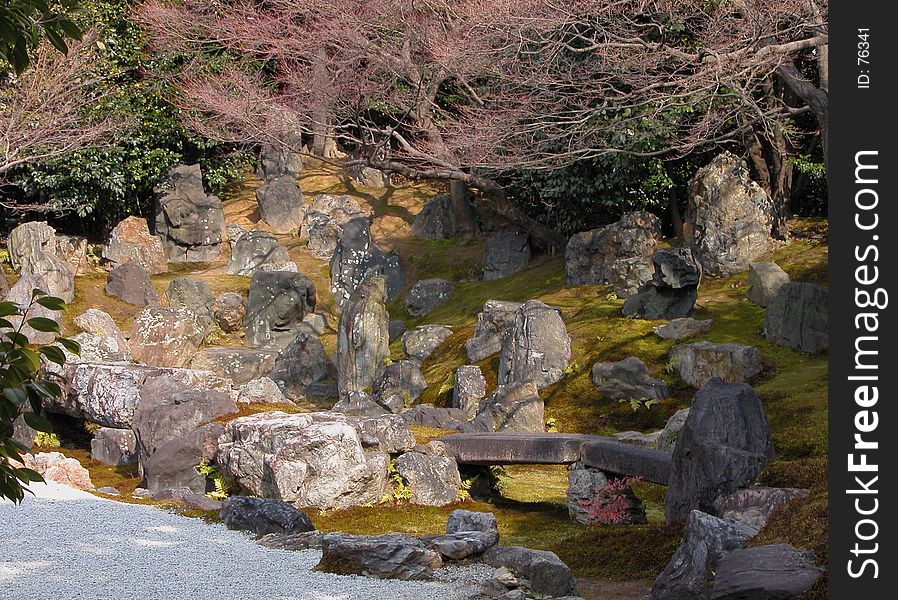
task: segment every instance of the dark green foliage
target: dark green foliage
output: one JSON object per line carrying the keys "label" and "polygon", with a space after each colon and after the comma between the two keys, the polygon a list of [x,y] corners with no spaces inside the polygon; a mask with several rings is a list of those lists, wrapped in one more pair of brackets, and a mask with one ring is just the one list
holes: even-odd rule
{"label": "dark green foliage", "polygon": [[8,0],[0,4],[0,68],[5,62],[17,73],[22,73],[30,63],[29,51],[38,46],[43,36],[58,50],[63,53],[68,53],[67,39],[81,40],[83,31],[73,20],[74,14],[78,12],[79,4],[77,0],[57,0],[53,3],[42,0]]}

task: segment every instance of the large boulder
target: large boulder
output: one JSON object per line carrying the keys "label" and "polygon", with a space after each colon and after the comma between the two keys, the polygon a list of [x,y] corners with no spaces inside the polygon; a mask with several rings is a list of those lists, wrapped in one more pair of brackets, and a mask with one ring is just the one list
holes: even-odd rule
{"label": "large boulder", "polygon": [[729,152],[724,152],[698,171],[689,184],[684,228],[685,238],[706,273],[713,276],[729,276],[745,270],[751,262],[767,252],[772,246],[771,232],[774,212],[772,201],[760,186],[751,180],[748,168],[745,162]]}
{"label": "large boulder", "polygon": [[105,362],[128,361],[132,360],[132,354],[127,341],[110,315],[98,309],[91,308],[74,319],[74,324],[83,331],[71,337],[81,345],[81,351],[80,355],[67,354],[67,360],[77,362]]}
{"label": "large boulder", "polygon": [[708,382],[695,396],[684,426],[678,435],[673,455],[668,487],[665,497],[665,515],[668,521],[684,520],[693,509],[712,512],[714,502],[720,497],[753,485],[773,455],[773,442],[763,405],[748,384],[728,383],[716,378]]}
{"label": "large boulder", "polygon": [[272,533],[292,534],[309,532],[315,529],[308,516],[291,505],[280,500],[239,496],[233,496],[224,501],[220,514],[222,521],[228,529],[249,531],[257,535],[264,535]]}
{"label": "large boulder", "polygon": [[755,486],[750,488],[739,490],[727,496],[718,498],[714,504],[715,512],[724,518],[734,520],[761,531],[775,511],[784,504],[791,501],[808,497],[809,490],[793,488],[776,488],[760,486]]}
{"label": "large boulder", "polygon": [[293,175],[286,174],[265,181],[255,192],[257,202],[262,220],[266,222],[274,233],[285,234],[294,231],[298,232],[302,226],[305,209],[302,192]]}
{"label": "large boulder", "polygon": [[354,291],[362,285],[370,271],[379,271],[385,278],[387,300],[392,300],[400,293],[405,283],[405,276],[397,254],[385,252],[375,245],[371,238],[369,220],[362,218],[353,218],[343,226],[341,235],[330,261],[332,292],[339,308],[342,309],[349,302]]}
{"label": "large boulder", "polygon": [[147,273],[140,265],[132,262],[123,264],[110,271],[107,276],[107,281],[104,287],[104,292],[108,295],[116,297],[130,304],[138,306],[151,306],[159,304],[158,294],[153,286]]}
{"label": "large boulder", "polygon": [[89,471],[75,458],[69,458],[59,452],[52,452],[46,453],[42,452],[35,454],[24,454],[23,459],[24,466],[35,471],[42,476],[44,480],[63,484],[80,490],[94,490],[95,487],[91,480]]}
{"label": "large boulder", "polygon": [[415,218],[411,227],[412,232],[421,239],[428,240],[435,240],[451,238],[469,238],[476,237],[480,232],[476,211],[466,195],[459,195],[454,199],[449,195],[438,195],[428,201]]}
{"label": "large boulder", "polygon": [[59,297],[69,304],[74,298],[75,289],[74,276],[68,264],[50,251],[36,250],[22,256],[20,260],[20,272],[22,276],[34,275],[42,277],[46,283],[44,291],[53,296]]}
{"label": "large boulder", "polygon": [[717,377],[728,383],[744,382],[759,374],[763,367],[759,350],[753,346],[731,343],[696,342],[674,346],[670,351],[670,361],[684,381],[696,388],[702,387],[711,379]]}
{"label": "large boulder", "polygon": [[245,320],[247,342],[254,347],[284,347],[297,334],[305,316],[314,310],[316,303],[316,290],[314,284],[302,274],[277,271],[269,272],[259,271],[253,274],[249,290]]}
{"label": "large boulder", "polygon": [[243,404],[291,404],[276,383],[268,377],[262,377],[252,380],[241,385],[237,389],[237,402]]}
{"label": "large boulder", "polygon": [[553,552],[510,546],[495,546],[485,552],[482,559],[484,563],[496,568],[505,567],[512,571],[517,576],[529,581],[532,591],[543,596],[559,598],[576,595],[576,580],[569,567]]}
{"label": "large boulder", "polygon": [[621,361],[596,363],[592,369],[592,382],[605,397],[614,400],[632,400],[647,399],[662,400],[668,396],[668,386],[664,380],[657,378],[652,378],[646,365],[639,359],[635,357],[629,357]]}
{"label": "large boulder", "polygon": [[438,407],[427,404],[420,404],[401,413],[401,417],[410,425],[415,425],[433,428],[454,430],[467,421],[469,418],[465,411],[457,408],[450,408]]}
{"label": "large boulder", "polygon": [[44,221],[34,221],[22,223],[10,231],[7,241],[7,249],[11,266],[17,273],[21,268],[23,258],[39,251],[54,253],[56,246],[56,233],[54,228],[50,226]]}
{"label": "large boulder", "polygon": [[311,255],[317,258],[328,260],[332,257],[342,234],[344,224],[356,218],[366,218],[370,216],[370,212],[363,209],[354,198],[348,195],[319,194],[315,198],[312,204],[305,213],[300,234],[300,239],[308,241],[307,250]]}
{"label": "large boulder", "polygon": [[816,566],[814,554],[806,550],[799,550],[785,544],[775,544],[737,550],[727,555],[719,561],[717,570],[709,598],[713,600],[739,600],[746,599],[769,600],[781,600],[801,598],[823,575],[823,570]]}
{"label": "large boulder", "polygon": [[279,354],[268,374],[271,380],[277,383],[287,397],[294,400],[307,397],[320,395],[318,388],[322,387],[321,382],[333,375],[333,366],[326,354],[322,344],[317,338],[300,331]]}
{"label": "large boulder", "polygon": [[530,382],[516,382],[505,385],[499,385],[493,393],[480,403],[480,407],[474,422],[474,429],[484,431],[533,432],[545,432],[544,401],[539,397],[536,385]]}
{"label": "large boulder", "polygon": [[518,382],[533,382],[539,390],[556,383],[564,376],[565,370],[571,358],[571,339],[566,329],[559,310],[551,307],[538,300],[529,300],[516,312],[514,324],[504,339],[500,356],[498,380],[500,385]]}
{"label": "large boulder", "polygon": [[457,501],[461,487],[461,479],[457,465],[454,459],[442,456],[437,456],[415,452],[408,452],[395,459],[394,465],[399,475],[405,479],[411,491],[410,501],[414,504],[429,506],[442,506]]}
{"label": "large boulder", "polygon": [[235,482],[244,492],[253,495],[280,499],[297,505],[322,509],[345,508],[378,502],[387,490],[387,455],[379,452],[366,452],[356,429],[345,416],[334,413],[287,414],[280,412],[266,412],[238,418],[228,423],[219,441],[217,459],[221,472]]}
{"label": "large boulder", "polygon": [[687,316],[691,311],[695,303],[702,273],[701,267],[689,249],[662,249],[655,252],[652,257],[655,270],[651,280],[640,288],[636,293],[625,300],[622,311],[625,316],[636,316],[647,319],[674,319]]}
{"label": "large boulder", "polygon": [[290,262],[289,256],[284,248],[280,246],[276,237],[269,233],[257,230],[253,230],[241,236],[234,244],[225,272],[234,275],[251,276],[257,271],[261,270],[267,265],[280,265]]}
{"label": "large boulder", "polygon": [[238,331],[242,328],[246,314],[246,302],[241,294],[234,292],[227,292],[217,297],[213,305],[213,315],[214,321],[224,333],[234,333]]}
{"label": "large boulder", "polygon": [[486,395],[486,381],[480,367],[476,365],[463,365],[458,367],[455,373],[453,388],[452,407],[463,410],[472,420],[476,415],[481,402]]}
{"label": "large boulder", "polygon": [[366,392],[357,390],[353,390],[340,397],[331,409],[334,412],[350,416],[363,417],[377,417],[391,414],[389,410],[378,403]]}
{"label": "large boulder", "polygon": [[410,450],[417,444],[414,435],[401,415],[388,414],[369,416],[370,417],[350,417],[346,420],[356,429],[363,447],[367,451],[375,451],[390,454],[404,453]]}
{"label": "large boulder", "polygon": [[162,367],[187,367],[202,344],[205,336],[205,331],[197,322],[193,315],[184,311],[156,306],[148,306],[139,312],[134,321],[129,343],[134,360],[144,364]]}
{"label": "large boulder", "polygon": [[266,375],[270,372],[278,356],[277,351],[267,350],[254,350],[242,348],[235,348],[222,347],[218,348],[205,348],[194,355],[190,363],[190,369],[209,371],[220,377],[230,379],[237,386]]}
{"label": "large boulder", "polygon": [[[28,306],[32,301],[32,294],[34,289],[46,290],[48,286],[43,277],[33,274],[20,277],[7,293],[5,300],[16,304],[23,308]],[[55,339],[55,333],[38,331],[29,326],[21,316],[10,315],[5,318],[12,324],[13,328],[28,338],[29,342],[33,344],[51,344]],[[50,319],[59,323],[61,318],[61,311],[53,311],[36,303],[31,306],[25,320],[35,317],[41,317]]]}
{"label": "large boulder", "polygon": [[219,423],[212,422],[165,440],[151,455],[140,462],[141,469],[146,479],[146,486],[153,498],[157,499],[169,491],[175,491],[175,499],[189,501],[184,496],[185,492],[189,496],[200,496],[200,498],[190,498],[190,502],[200,506],[204,510],[215,509],[216,507],[201,499],[210,487],[208,479],[196,469],[202,463],[209,463],[215,455],[217,440],[223,431],[223,427]]}
{"label": "large boulder", "polygon": [[483,280],[493,280],[509,276],[525,268],[529,262],[531,254],[529,236],[525,233],[513,230],[500,230],[486,236],[483,263]]}
{"label": "large boulder", "polygon": [[755,529],[740,523],[715,517],[694,509],[688,516],[684,530],[683,539],[675,554],[653,582],[651,600],[705,600],[708,596],[719,561],[731,552],[739,549],[758,532]]}
{"label": "large boulder", "polygon": [[161,238],[150,233],[146,220],[140,217],[130,216],[118,223],[111,232],[108,240],[102,250],[102,257],[112,268],[132,262],[142,267],[151,275],[165,273],[167,269],[167,256]]}
{"label": "large boulder", "polygon": [[117,325],[109,314],[101,310],[94,308],[89,308],[82,314],[74,318],[74,324],[86,333],[112,338],[118,346],[127,346],[127,342]]}
{"label": "large boulder", "polygon": [[361,536],[333,533],[322,536],[322,557],[316,570],[344,575],[361,575],[385,579],[414,580],[427,580],[433,578],[434,570],[442,566],[442,561],[438,553],[426,547],[422,541],[409,535],[393,533],[376,536]]}
{"label": "large boulder", "polygon": [[462,509],[456,509],[451,512],[447,520],[446,534],[465,532],[481,532],[494,534],[497,544],[499,537],[499,532],[497,519],[493,513],[470,511]]}
{"label": "large boulder", "polygon": [[121,466],[135,464],[137,460],[137,441],[133,430],[102,427],[96,431],[91,441],[91,457],[95,460],[111,466]]}
{"label": "large boulder", "polygon": [[195,165],[177,165],[171,169],[168,178],[155,188],[156,210],[156,233],[161,236],[169,262],[199,262],[212,260],[220,256],[224,217],[223,206],[219,198],[204,191],[200,166]]}
{"label": "large boulder", "polygon": [[338,326],[337,349],[338,384],[340,397],[344,398],[351,392],[360,392],[371,388],[376,380],[382,376],[385,368],[385,361],[390,356],[388,326],[389,316],[385,308],[386,294],[386,281],[383,276],[375,272],[360,284],[351,297],[341,313]]}
{"label": "large boulder", "polygon": [[774,300],[768,305],[763,324],[764,333],[767,340],[780,346],[808,353],[818,352],[828,347],[828,295],[826,290],[814,284],[797,282],[782,285]]}
{"label": "large boulder", "polygon": [[441,325],[432,324],[421,326],[412,330],[407,331],[402,334],[401,339],[404,353],[410,358],[422,362],[428,358],[436,349],[452,335],[452,330],[448,327]]}
{"label": "large boulder", "polygon": [[170,308],[182,310],[194,315],[197,321],[203,328],[207,328],[212,324],[214,297],[210,287],[206,282],[190,277],[177,277],[170,282],[166,293]]}
{"label": "large boulder", "polygon": [[87,238],[82,236],[56,235],[56,243],[55,254],[68,265],[74,276],[80,276],[85,274],[92,269],[92,265],[88,256],[88,245]]}
{"label": "large boulder", "polygon": [[421,371],[419,362],[412,360],[400,360],[387,365],[381,376],[374,382],[371,395],[376,402],[393,413],[398,413],[413,403],[427,387],[426,381]]}
{"label": "large boulder", "polygon": [[452,283],[444,279],[436,278],[432,279],[420,280],[414,284],[406,297],[405,304],[408,313],[413,316],[425,316],[447,301],[448,297],[452,293],[453,287]]}
{"label": "large boulder", "polygon": [[565,264],[568,281],[572,285],[595,284],[611,284],[618,295],[624,297],[634,294],[643,285],[651,280],[653,273],[652,256],[661,237],[661,224],[656,216],[646,211],[627,212],[617,223],[573,235],[566,246],[565,255]]}
{"label": "large boulder", "polygon": [[506,301],[487,300],[482,310],[478,315],[473,337],[466,342],[465,346],[468,359],[473,362],[477,362],[499,352],[502,348],[503,341],[508,332],[513,329],[517,312],[522,307],[522,303]]}
{"label": "large boulder", "polygon": [[302,156],[297,150],[301,145],[301,137],[295,132],[287,131],[282,134],[283,139],[278,144],[266,143],[262,145],[260,153],[260,161],[257,174],[260,180],[269,181],[288,174],[295,179],[302,172]]}
{"label": "large boulder", "polygon": [[774,300],[780,288],[791,281],[789,275],[773,262],[754,262],[749,264],[747,298],[757,305],[766,307]]}

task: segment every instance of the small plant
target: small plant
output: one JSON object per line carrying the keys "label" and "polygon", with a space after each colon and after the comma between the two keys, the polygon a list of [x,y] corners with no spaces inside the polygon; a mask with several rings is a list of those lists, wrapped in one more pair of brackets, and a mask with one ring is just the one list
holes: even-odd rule
{"label": "small plant", "polygon": [[665,372],[668,374],[673,374],[676,370],[679,365],[679,361],[676,359],[670,359],[665,365]]}
{"label": "small plant", "polygon": [[224,333],[220,326],[215,322],[213,322],[208,329],[204,340],[206,345],[220,345],[221,341],[223,337]]}
{"label": "small plant", "polygon": [[455,373],[451,373],[440,387],[437,395],[442,396],[447,393],[451,392],[454,388],[455,384]]}
{"label": "small plant", "polygon": [[505,489],[506,485],[504,480],[510,475],[504,467],[495,465],[489,467],[489,471],[492,491],[500,495]]}
{"label": "small plant", "polygon": [[208,479],[212,481],[215,489],[207,493],[206,496],[218,500],[223,500],[230,496],[231,492],[229,485],[220,472],[215,466],[210,464],[204,460],[195,467],[197,471]]}
{"label": "small plant", "polygon": [[391,492],[385,494],[380,503],[400,502],[410,500],[412,496],[412,491],[406,480],[398,471],[395,465],[395,461],[391,459],[388,463],[387,467],[388,473],[388,483],[391,488]]}
{"label": "small plant", "polygon": [[644,398],[632,399],[623,399],[617,400],[621,403],[627,402],[630,406],[633,411],[635,412],[644,407],[647,409],[659,402],[657,399],[649,399],[642,397]]}
{"label": "small plant", "polygon": [[471,498],[470,490],[471,490],[476,480],[476,476],[474,477],[468,478],[462,481],[461,486],[459,490],[458,496],[459,500],[464,501],[470,500]]}
{"label": "small plant", "polygon": [[9,260],[9,254],[7,249],[0,249],[0,262],[5,263],[11,262]]}
{"label": "small plant", "polygon": [[39,431],[35,437],[34,444],[38,447],[45,448],[60,447],[60,441],[57,435],[58,434]]}
{"label": "small plant", "polygon": [[619,296],[616,292],[612,291],[605,296],[605,300],[609,302],[611,302],[619,300]]}
{"label": "small plant", "polygon": [[393,360],[389,357],[385,357],[383,362],[384,362],[385,367],[388,367],[392,365],[393,364]]}
{"label": "small plant", "polygon": [[566,365],[563,370],[563,374],[567,376],[572,374],[581,370],[581,366],[578,362],[574,361]]}
{"label": "small plant", "polygon": [[558,424],[556,418],[548,418],[545,423],[546,432],[551,433],[558,433]]}
{"label": "small plant", "polygon": [[596,486],[595,495],[592,499],[578,502],[587,513],[586,525],[615,524],[625,520],[632,503],[630,485],[642,479],[639,477],[608,480],[608,484]]}

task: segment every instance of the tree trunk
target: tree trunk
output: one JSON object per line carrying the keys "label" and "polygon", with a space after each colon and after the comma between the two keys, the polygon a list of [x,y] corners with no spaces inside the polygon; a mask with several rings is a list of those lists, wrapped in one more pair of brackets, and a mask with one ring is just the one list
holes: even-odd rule
{"label": "tree trunk", "polygon": [[678,202],[679,202],[677,192],[675,187],[672,187],[669,191],[669,211],[670,219],[673,235],[676,238],[682,238],[684,234],[684,230],[683,221]]}
{"label": "tree trunk", "polygon": [[[319,100],[313,108],[312,121],[312,128],[313,138],[311,148],[311,153],[316,156],[329,159],[334,158],[336,148],[333,138],[331,111],[323,100]],[[327,75],[326,66],[327,59],[326,49],[322,47],[317,50],[313,70],[313,85],[320,89],[330,85]]]}

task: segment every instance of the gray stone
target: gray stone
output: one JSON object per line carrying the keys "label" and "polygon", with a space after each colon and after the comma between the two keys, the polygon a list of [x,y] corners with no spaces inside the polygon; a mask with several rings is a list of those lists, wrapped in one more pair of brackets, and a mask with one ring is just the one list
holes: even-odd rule
{"label": "gray stone", "polygon": [[111,232],[108,240],[102,250],[102,258],[113,268],[129,263],[134,263],[142,267],[151,275],[161,274],[167,271],[167,256],[161,238],[150,233],[146,219],[134,216],[130,216],[118,223]]}
{"label": "gray stone", "polygon": [[486,381],[479,366],[475,365],[462,365],[456,370],[453,388],[452,407],[463,410],[471,420],[476,416],[481,402],[486,396]]}
{"label": "gray stone", "polygon": [[501,351],[504,337],[513,329],[517,312],[523,305],[517,302],[512,302],[492,300],[488,300],[484,305],[483,309],[478,315],[473,337],[467,341],[465,345],[468,359],[473,362],[477,362]]}
{"label": "gray stone", "polygon": [[67,362],[130,362],[133,358],[130,348],[123,338],[119,340],[113,336],[107,336],[91,333],[80,333],[70,337],[80,345],[80,354],[76,355],[64,350]]}
{"label": "gray stone", "polygon": [[50,226],[44,221],[34,221],[22,223],[11,230],[7,239],[7,247],[10,263],[13,269],[18,272],[21,268],[23,259],[39,251],[54,253],[56,246],[56,233],[54,228]]}
{"label": "gray stone", "polygon": [[713,512],[713,503],[719,497],[753,485],[773,455],[773,444],[763,405],[749,385],[738,383],[726,383],[715,377],[696,393],[685,424],[678,436],[672,459],[671,474],[665,500],[665,515],[668,521],[684,520],[693,509]]}
{"label": "gray stone", "polygon": [[531,254],[528,234],[510,230],[501,230],[490,234],[486,238],[483,265],[483,280],[493,280],[509,276],[525,268],[529,262]]}
{"label": "gray stone", "polygon": [[315,530],[308,515],[289,504],[280,500],[239,496],[233,496],[225,500],[222,506],[220,514],[223,523],[228,529],[249,531],[258,535],[263,535],[275,533],[284,534],[297,534]]}
{"label": "gray stone", "polygon": [[73,275],[78,276],[84,275],[94,268],[88,256],[88,243],[86,237],[80,236],[61,235],[57,234],[56,237],[55,254],[68,265]]}
{"label": "gray stone", "polygon": [[233,253],[236,243],[248,232],[236,223],[227,223],[225,229],[226,236],[228,240],[231,252]]}
{"label": "gray stone", "polygon": [[[446,455],[455,458],[457,463],[477,465],[539,464],[570,464],[580,460],[581,451],[585,443],[597,437],[577,434],[523,433],[464,433],[451,435],[440,438],[445,450]],[[615,446],[626,447],[618,442]]]}
{"label": "gray stone", "polygon": [[322,558],[316,569],[321,571],[345,575],[361,575],[385,579],[416,580],[427,580],[433,578],[434,570],[442,566],[442,561],[438,553],[427,548],[421,540],[405,534],[386,534],[378,536],[355,536],[344,534],[327,534],[322,537]]}
{"label": "gray stone", "polygon": [[267,272],[259,271],[253,274],[249,290],[245,320],[247,342],[254,347],[284,347],[293,339],[300,329],[304,317],[316,308],[316,290],[314,284],[302,274],[285,272]]}
{"label": "gray stone", "polygon": [[687,317],[671,319],[668,323],[655,327],[654,331],[657,336],[663,339],[669,339],[676,340],[696,336],[710,331],[713,324],[713,320],[698,320]]}
{"label": "gray stone", "polygon": [[405,300],[405,305],[409,314],[413,316],[425,316],[447,301],[453,289],[452,283],[444,279],[435,278],[435,279],[418,280],[412,287]]}
{"label": "gray stone", "polygon": [[291,261],[286,251],[278,242],[277,238],[272,234],[257,230],[252,230],[239,238],[234,244],[225,273],[236,275],[251,276],[265,265],[270,264],[283,264]]}
{"label": "gray stone", "polygon": [[[578,523],[591,525],[602,524],[637,524],[646,522],[646,514],[643,505],[628,486],[619,491],[613,492],[609,486],[613,481],[600,470],[577,462],[568,467],[567,507],[571,519]],[[603,510],[614,514],[604,514]]]}
{"label": "gray stone", "polygon": [[780,288],[791,281],[789,275],[773,262],[754,262],[749,264],[747,296],[749,300],[758,305],[766,307],[774,300]]}
{"label": "gray stone", "polygon": [[291,404],[292,404],[284,395],[276,383],[271,379],[267,377],[261,377],[247,382],[241,385],[237,391],[237,403]]}
{"label": "gray stone", "polygon": [[304,317],[303,321],[309,328],[309,333],[315,336],[323,335],[328,329],[328,320],[324,313],[310,313]]}
{"label": "gray stone", "polygon": [[[221,424],[212,422],[162,441],[156,450],[147,458],[140,459],[141,469],[146,478],[147,489],[155,496],[161,491],[187,489],[195,496],[203,496],[209,487],[206,477],[198,472],[196,468],[201,462],[210,462],[215,453],[216,441],[223,431]],[[182,497],[177,499],[197,505],[203,510],[216,510],[217,506],[208,504],[198,499],[187,499]]]}
{"label": "gray stone", "polygon": [[451,512],[447,520],[446,533],[450,534],[464,532],[478,532],[494,534],[498,543],[499,532],[497,520],[494,514],[489,512],[484,512],[470,511],[462,509],[457,509]]}
{"label": "gray stone", "polygon": [[190,277],[181,277],[171,280],[166,293],[170,307],[176,309],[183,310],[195,316],[197,321],[204,329],[209,327],[213,320],[213,311],[214,297],[210,287],[206,282]]}
{"label": "gray stone", "polygon": [[439,553],[444,559],[457,560],[463,560],[478,556],[498,543],[498,534],[475,531],[466,531],[457,533],[423,536],[422,540],[427,547]]}
{"label": "gray stone", "polygon": [[302,192],[297,184],[295,175],[286,174],[265,181],[255,192],[257,202],[262,220],[266,222],[274,233],[285,234],[293,231],[298,232],[302,226],[305,210]]}
{"label": "gray stone", "polygon": [[294,132],[287,132],[282,143],[275,144],[267,143],[262,145],[260,156],[260,162],[257,175],[261,181],[270,181],[282,176],[289,175],[295,179],[302,172],[302,156],[297,150],[300,146],[301,139]]}
{"label": "gray stone", "polygon": [[389,320],[388,326],[389,342],[391,343],[402,336],[407,330],[407,326],[404,320]]}
{"label": "gray stone", "polygon": [[651,258],[655,269],[651,281],[640,287],[638,291],[626,299],[621,312],[626,316],[634,316],[646,319],[673,319],[685,317],[690,313],[695,303],[702,273],[701,266],[688,248],[662,249],[655,252]]}
{"label": "gray stone", "polygon": [[272,533],[265,535],[256,542],[265,547],[273,549],[294,551],[311,549],[320,550],[322,545],[323,532],[318,531],[310,531],[306,532],[291,534]]}
{"label": "gray stone", "polygon": [[388,314],[385,307],[386,297],[386,279],[378,273],[373,273],[360,284],[341,313],[338,327],[337,350],[338,382],[340,397],[344,399],[349,392],[371,389],[375,381],[382,376],[389,353]]}
{"label": "gray stone", "polygon": [[217,298],[213,306],[213,311],[214,321],[224,333],[234,333],[240,330],[245,319],[246,311],[246,304],[243,298],[239,293],[233,292],[226,292]]}
{"label": "gray stone", "polygon": [[104,291],[107,295],[114,296],[130,304],[138,306],[147,306],[158,305],[159,301],[158,295],[151,282],[147,272],[140,266],[133,262],[118,266],[108,273]]}
{"label": "gray stone", "polygon": [[428,201],[416,216],[411,227],[413,233],[422,240],[435,240],[453,238],[469,238],[476,237],[480,232],[476,211],[467,197],[461,196],[455,199],[449,195],[438,195]]}
{"label": "gray stone", "polygon": [[137,463],[137,443],[135,435],[130,429],[117,429],[105,427],[100,427],[91,441],[91,457],[96,460],[108,465],[115,466],[131,465]]}
{"label": "gray stone", "polygon": [[184,311],[156,306],[147,306],[135,317],[129,343],[134,360],[144,364],[162,367],[185,367],[189,365],[195,354],[202,344],[205,336],[205,331],[197,322],[193,315]]}
{"label": "gray stone", "polygon": [[354,390],[349,392],[336,403],[334,405],[331,410],[337,413],[341,413],[345,415],[361,417],[374,417],[391,414],[387,409],[376,402],[370,395],[363,391],[358,390]]}
{"label": "gray stone", "polygon": [[650,377],[649,370],[643,362],[635,357],[629,357],[621,361],[596,363],[592,369],[592,382],[605,397],[614,400],[634,400],[647,399],[662,400],[668,396],[668,386],[664,380]]}
{"label": "gray stone", "polygon": [[711,600],[780,600],[802,597],[823,576],[823,571],[815,565],[815,556],[809,551],[796,549],[786,544],[776,544],[737,550],[729,554],[719,561],[715,579],[709,596]]}
{"label": "gray stone", "polygon": [[571,340],[559,311],[537,300],[529,300],[516,312],[514,325],[504,338],[499,363],[498,381],[500,385],[523,382],[533,382],[538,389],[543,389],[559,381],[565,374],[565,370],[571,358]]}
{"label": "gray stone", "polygon": [[738,521],[757,530],[763,529],[772,515],[779,507],[788,502],[808,497],[810,492],[804,489],[790,488],[751,487],[717,499],[714,503],[715,512],[725,518]]}
{"label": "gray stone", "polygon": [[156,233],[161,237],[170,262],[199,262],[213,260],[220,255],[224,218],[223,206],[219,198],[204,191],[200,165],[177,165],[172,168],[167,179],[154,189],[156,204]]}
{"label": "gray stone", "polygon": [[230,379],[237,386],[266,375],[270,372],[279,356],[276,351],[266,350],[254,350],[242,348],[208,348],[201,350],[194,355],[190,363],[190,369],[209,371],[220,377]]}
{"label": "gray stone", "polygon": [[74,276],[68,264],[51,252],[42,250],[36,250],[22,256],[20,260],[20,272],[22,276],[36,275],[42,277],[46,283],[45,292],[52,296],[58,297],[68,303],[73,300],[75,291]]}
{"label": "gray stone", "polygon": [[390,183],[388,175],[384,172],[366,165],[356,165],[346,169],[347,174],[358,184],[364,187],[373,188],[383,188],[388,187]]}
{"label": "gray stone", "polygon": [[481,403],[475,422],[484,424],[482,431],[539,432],[545,431],[544,401],[539,397],[537,387],[531,382],[515,383],[499,386],[493,393]]}
{"label": "gray stone", "polygon": [[326,355],[322,344],[317,338],[301,332],[296,335],[277,357],[268,375],[273,381],[277,383],[287,397],[293,400],[314,395],[313,388],[322,381],[334,375],[332,364]]}
{"label": "gray stone", "polygon": [[204,494],[197,493],[190,489],[191,488],[164,488],[152,493],[148,492],[149,498],[155,501],[159,501],[182,504],[186,509],[208,512],[220,512],[222,504],[221,501],[209,497]]}
{"label": "gray stone", "polygon": [[656,216],[646,211],[627,212],[617,223],[571,236],[565,251],[565,265],[568,281],[571,285],[596,284],[611,284],[616,294],[625,297],[633,294],[652,278],[653,268],[651,257],[661,236],[661,224]]}
{"label": "gray stone", "polygon": [[728,276],[744,271],[751,262],[767,252],[772,246],[771,231],[774,211],[772,201],[759,185],[751,180],[749,171],[745,162],[729,152],[724,152],[698,171],[689,184],[684,229],[685,238],[706,273],[712,276]]}
{"label": "gray stone", "polygon": [[405,284],[405,276],[397,254],[384,252],[371,240],[370,224],[366,218],[354,218],[345,224],[330,263],[332,292],[339,308],[343,310],[353,294],[362,284],[368,276],[370,271],[378,271],[385,277],[387,301],[398,296]]}
{"label": "gray stone", "polygon": [[483,556],[483,562],[496,568],[506,567],[519,577],[529,581],[533,592],[552,597],[562,597],[576,594],[576,580],[569,567],[560,560],[557,555],[549,551],[535,550],[518,547],[495,546],[486,551]]}
{"label": "gray stone", "polygon": [[674,346],[670,351],[670,360],[683,380],[697,389],[702,387],[711,379],[717,377],[728,383],[744,382],[758,375],[762,370],[761,354],[757,348],[740,344],[726,343],[698,342]]}
{"label": "gray stone", "polygon": [[460,424],[465,422],[468,418],[466,413],[460,409],[437,407],[425,404],[421,404],[416,406],[401,413],[402,418],[410,425],[417,425],[434,428],[443,429],[454,429]]}
{"label": "gray stone", "polygon": [[398,413],[413,403],[428,386],[420,369],[420,365],[417,361],[409,360],[401,360],[390,364],[384,370],[382,374],[374,383],[371,395],[377,403],[394,413]]}
{"label": "gray stone", "polygon": [[84,332],[110,338],[118,345],[127,347],[127,341],[122,334],[121,331],[109,314],[96,308],[89,308],[82,314],[74,318],[74,324]]}
{"label": "gray stone", "polygon": [[763,326],[766,339],[771,343],[791,349],[809,353],[818,352],[828,347],[828,292],[821,287],[810,283],[789,283],[781,286],[775,298],[769,305],[765,314]]}
{"label": "gray stone", "polygon": [[663,485],[668,484],[671,476],[672,459],[670,454],[657,450],[619,442],[613,439],[600,436],[588,436],[581,447],[580,458],[584,466],[598,469],[609,475],[639,477],[646,481]]}
{"label": "gray stone", "polygon": [[347,195],[320,194],[316,196],[312,204],[306,212],[303,220],[300,239],[308,241],[307,250],[313,257],[329,260],[333,255],[343,231],[343,226],[352,219],[361,217],[365,218],[370,216],[370,211],[363,210],[356,200]]}
{"label": "gray stone", "polygon": [[376,451],[389,454],[393,454],[410,451],[415,445],[415,438],[402,416],[390,414],[372,416],[362,417],[352,417],[346,420],[356,428],[358,434],[363,447],[368,451]]}
{"label": "gray stone", "polygon": [[731,552],[739,549],[756,534],[757,530],[742,524],[718,518],[694,509],[688,516],[682,541],[676,552],[665,568],[653,582],[651,600],[702,600],[707,598],[720,560]]}
{"label": "gray stone", "polygon": [[442,343],[452,335],[452,330],[444,325],[424,325],[412,330],[407,331],[401,335],[403,350],[409,358],[422,362],[428,358]]}
{"label": "gray stone", "polygon": [[457,464],[453,458],[428,455],[415,452],[408,452],[397,458],[394,462],[397,472],[407,481],[412,493],[410,500],[413,504],[428,506],[442,506],[457,501],[461,487],[461,480]]}
{"label": "gray stone", "polygon": [[625,443],[648,448],[655,448],[662,431],[657,431],[648,433],[644,433],[636,431],[625,431],[616,433],[612,437],[616,440]]}
{"label": "gray stone", "polygon": [[689,408],[684,408],[674,413],[668,420],[660,434],[655,447],[658,449],[672,454],[674,450],[680,432],[684,426],[689,413]]}

